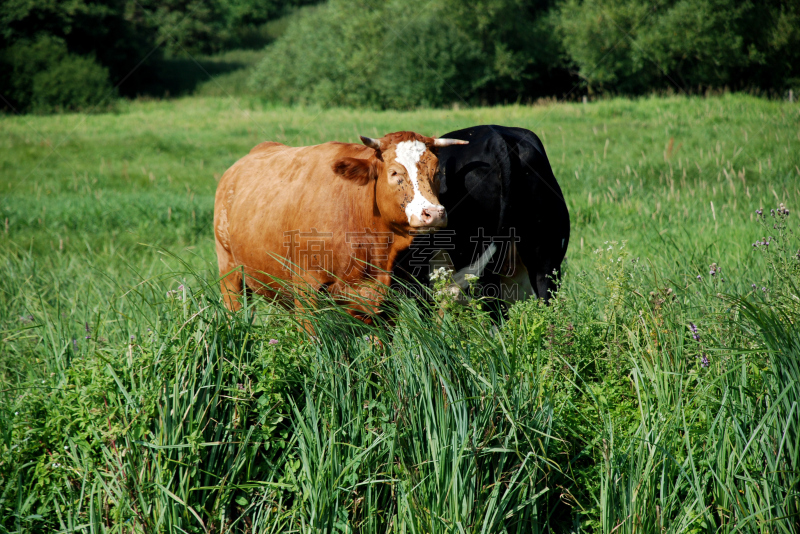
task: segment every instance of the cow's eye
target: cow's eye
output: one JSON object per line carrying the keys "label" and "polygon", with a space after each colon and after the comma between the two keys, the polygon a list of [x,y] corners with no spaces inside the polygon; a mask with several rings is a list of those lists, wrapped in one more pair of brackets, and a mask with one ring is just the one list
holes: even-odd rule
{"label": "cow's eye", "polygon": [[391,176],[394,177],[395,177],[399,174],[398,173],[396,170],[392,170],[391,172]]}

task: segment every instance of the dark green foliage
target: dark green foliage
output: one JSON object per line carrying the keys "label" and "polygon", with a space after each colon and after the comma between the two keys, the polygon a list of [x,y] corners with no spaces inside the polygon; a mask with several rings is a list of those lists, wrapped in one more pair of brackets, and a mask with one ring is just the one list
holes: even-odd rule
{"label": "dark green foliage", "polygon": [[179,96],[187,94],[228,96],[235,95],[239,97],[253,92],[247,85],[251,67],[259,61],[263,55],[262,50],[233,50],[209,56],[180,57],[164,58],[155,63],[151,70],[152,82],[147,88],[148,94]]}
{"label": "dark green foliage", "polygon": [[293,103],[307,102],[330,106],[406,107],[424,105],[439,105],[446,101],[460,101],[459,94],[465,93],[470,81],[456,79],[458,63],[475,63],[478,51],[470,48],[468,38],[452,26],[437,24],[433,15],[424,12],[421,17],[404,16],[396,3],[364,9],[355,3],[333,2],[310,11],[290,25],[284,38],[271,47],[251,81],[268,99]]}
{"label": "dark green foliage", "polygon": [[559,8],[559,25],[565,48],[590,90],[635,93],[668,88],[678,91],[694,91],[700,88],[730,86],[736,88],[754,87],[779,91],[797,84],[800,73],[800,7],[797,3],[777,0],[766,2],[742,2],[735,0],[662,0],[655,2],[629,0],[622,2],[603,0],[566,0]]}
{"label": "dark green foliage", "polygon": [[[28,78],[0,80],[4,108],[19,110],[84,109],[96,101],[87,96],[105,85],[103,73],[122,96],[150,95],[175,96],[199,90],[206,94],[257,93],[270,102],[400,109],[434,106],[512,102],[551,96],[573,97],[584,92],[637,94],[665,90],[693,93],[723,87],[783,94],[790,89],[800,92],[800,4],[786,0],[751,1],[725,0],[484,0],[469,3],[453,0],[357,1],[349,0],[111,0],[54,2],[49,0],[11,0],[0,5],[0,68],[15,73],[37,43],[60,43],[64,63],[51,67],[39,60],[24,67]],[[266,50],[259,66],[207,56],[240,48]],[[217,89],[208,89],[217,76],[223,78]],[[48,71],[34,85],[33,74]]]}
{"label": "dark green foliage", "polygon": [[532,83],[541,83],[551,66],[558,62],[554,50],[559,46],[550,38],[545,23],[526,14],[529,6],[510,0],[478,6],[449,1],[373,2],[366,6],[346,0],[334,0],[297,18],[288,28],[286,34],[271,47],[252,80],[267,99],[291,103],[306,102],[330,106],[363,106],[383,108],[407,108],[421,106],[474,103],[482,100],[515,99]]}
{"label": "dark green foliage", "polygon": [[105,103],[113,100],[115,92],[109,84],[107,68],[98,65],[92,58],[87,56],[66,55],[46,70],[39,72],[34,76],[31,94],[31,110],[38,111],[83,110],[91,111]]}
{"label": "dark green foliage", "polygon": [[97,1],[75,0],[64,2],[37,0],[14,0],[0,4],[0,46],[9,52],[18,42],[48,40],[65,43],[68,53],[91,57],[108,69],[111,82],[116,85],[127,77],[127,83],[123,88],[123,94],[135,93],[142,80],[144,71],[137,70],[130,76],[132,70],[141,62],[155,58],[149,54],[155,47],[152,29],[148,20],[141,11],[136,9],[137,3],[131,0],[101,0]]}
{"label": "dark green foliage", "polygon": [[[288,13],[310,0],[216,0],[211,2],[191,0],[158,1],[154,0],[10,0],[0,3],[0,70],[16,74],[0,78],[0,93],[6,101],[0,104],[5,109],[48,111],[59,109],[85,109],[98,100],[91,97],[100,88],[106,89],[109,79],[122,95],[180,93],[196,87],[199,75],[203,81],[220,72],[242,66],[197,65],[192,61],[177,72],[184,75],[177,81],[166,75],[177,71],[171,60],[238,47],[261,48],[275,37],[275,29],[264,25]],[[46,71],[35,84],[33,75]],[[16,79],[19,70],[24,71],[25,79]],[[108,91],[107,98],[116,94]]]}
{"label": "dark green foliage", "polygon": [[683,93],[725,87],[781,92],[797,85],[800,78],[800,7],[795,1],[741,2],[734,0],[661,0],[655,3],[642,0],[566,0],[559,2],[512,0],[462,3],[449,0],[359,3],[348,0],[333,0],[297,19],[268,51],[252,82],[269,101],[394,108],[517,100],[586,91],[637,94],[670,88]]}
{"label": "dark green foliage", "polygon": [[115,92],[109,82],[108,69],[97,64],[92,57],[68,53],[65,42],[61,39],[45,35],[34,42],[22,40],[0,54],[0,64],[7,68],[10,75],[2,83],[6,84],[5,93],[17,111],[47,112],[80,110],[91,111],[98,107],[112,102]]}
{"label": "dark green foliage", "polygon": [[293,9],[303,5],[316,2],[313,0],[214,0],[210,1],[188,0],[142,0],[135,3],[135,9],[155,33],[155,43],[164,43],[164,48],[169,56],[178,56],[214,53],[226,49],[237,48],[248,45],[261,47],[269,41],[270,32],[262,26],[269,21],[289,13]]}

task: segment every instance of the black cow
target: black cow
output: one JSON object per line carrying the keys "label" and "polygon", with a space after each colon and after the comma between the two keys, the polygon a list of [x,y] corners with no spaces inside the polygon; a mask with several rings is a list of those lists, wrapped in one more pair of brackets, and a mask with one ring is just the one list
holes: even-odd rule
{"label": "black cow", "polygon": [[559,272],[568,246],[570,229],[568,210],[540,139],[531,131],[520,128],[484,125],[448,133],[443,137],[468,140],[470,144],[443,148],[438,152],[440,185],[439,198],[448,215],[447,230],[415,238],[414,243],[401,262],[402,278],[409,274],[422,278],[428,274],[428,267],[446,266],[454,271],[454,281],[466,289],[469,274],[478,276],[485,296],[496,297],[504,301],[514,301],[533,294],[547,301],[556,288],[555,271]]}

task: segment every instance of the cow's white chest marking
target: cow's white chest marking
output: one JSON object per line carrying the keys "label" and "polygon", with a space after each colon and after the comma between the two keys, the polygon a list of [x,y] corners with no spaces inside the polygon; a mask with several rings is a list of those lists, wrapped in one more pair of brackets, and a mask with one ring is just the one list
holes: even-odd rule
{"label": "cow's white chest marking", "polygon": [[495,243],[491,243],[477,260],[470,265],[456,272],[453,276],[454,282],[466,290],[470,283],[466,279],[466,274],[482,277],[485,269],[491,260],[497,250],[497,246]]}
{"label": "cow's white chest marking", "polygon": [[413,215],[421,219],[423,209],[436,207],[424,197],[420,190],[418,178],[418,164],[421,157],[425,152],[426,148],[425,144],[416,140],[411,141],[404,141],[397,144],[396,149],[396,161],[405,167],[413,188],[413,198],[405,207],[405,211],[409,224]]}

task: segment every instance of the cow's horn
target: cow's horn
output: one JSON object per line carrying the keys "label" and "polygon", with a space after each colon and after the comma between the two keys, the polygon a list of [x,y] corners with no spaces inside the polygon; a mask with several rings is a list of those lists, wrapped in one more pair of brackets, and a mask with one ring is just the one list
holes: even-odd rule
{"label": "cow's horn", "polygon": [[445,147],[453,145],[465,145],[469,143],[468,141],[448,138],[435,138],[434,141],[434,147]]}
{"label": "cow's horn", "polygon": [[369,138],[371,137],[360,136],[360,138],[364,145],[365,145],[376,150],[380,150],[380,141],[379,139]]}

